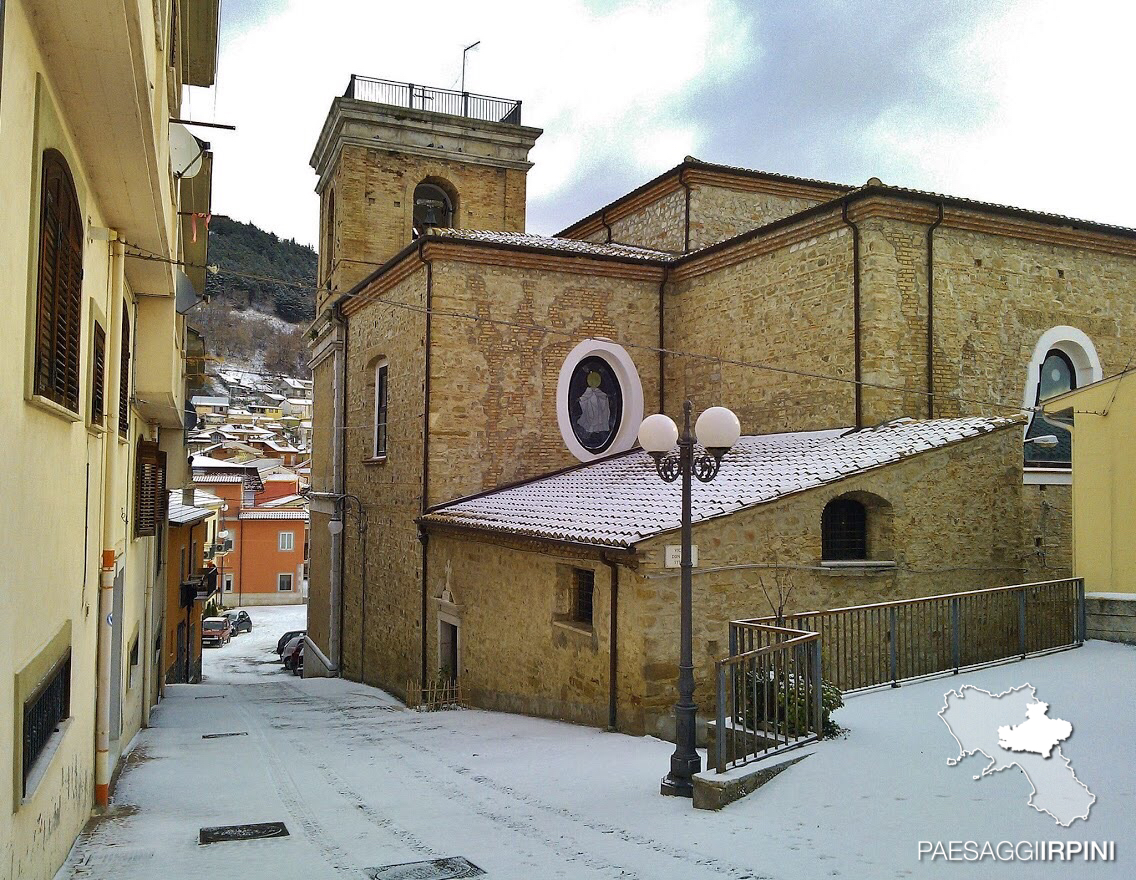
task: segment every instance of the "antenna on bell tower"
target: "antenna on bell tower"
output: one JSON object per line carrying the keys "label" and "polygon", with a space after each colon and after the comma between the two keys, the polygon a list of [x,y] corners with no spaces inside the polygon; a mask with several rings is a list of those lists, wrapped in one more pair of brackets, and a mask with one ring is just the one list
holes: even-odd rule
{"label": "antenna on bell tower", "polygon": [[466,57],[469,51],[480,45],[480,40],[476,41],[476,42],[465,47],[463,51],[461,85],[460,91],[465,93],[465,81]]}

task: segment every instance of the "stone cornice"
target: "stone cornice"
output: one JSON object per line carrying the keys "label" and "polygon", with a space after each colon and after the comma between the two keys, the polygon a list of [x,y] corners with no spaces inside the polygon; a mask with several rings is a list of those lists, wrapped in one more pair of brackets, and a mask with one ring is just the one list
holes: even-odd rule
{"label": "stone cornice", "polygon": [[319,176],[316,192],[322,191],[346,144],[368,149],[387,150],[424,157],[526,171],[533,166],[527,155],[541,133],[541,129],[471,119],[449,114],[405,108],[340,97],[333,101],[309,162]]}

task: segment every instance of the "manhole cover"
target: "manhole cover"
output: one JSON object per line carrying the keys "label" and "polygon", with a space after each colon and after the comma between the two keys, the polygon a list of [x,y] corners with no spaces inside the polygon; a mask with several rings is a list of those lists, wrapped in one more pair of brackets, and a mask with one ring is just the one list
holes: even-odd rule
{"label": "manhole cover", "polygon": [[225,732],[223,733],[211,733],[202,735],[202,739],[222,738],[226,737],[243,736],[248,735],[247,732]]}
{"label": "manhole cover", "polygon": [[207,827],[199,829],[199,844],[204,845],[219,842],[290,836],[286,826],[281,821],[265,823]]}
{"label": "manhole cover", "polygon": [[464,878],[485,875],[483,871],[463,857],[448,857],[440,859],[399,864],[366,869],[366,876],[374,880],[451,880],[451,878]]}

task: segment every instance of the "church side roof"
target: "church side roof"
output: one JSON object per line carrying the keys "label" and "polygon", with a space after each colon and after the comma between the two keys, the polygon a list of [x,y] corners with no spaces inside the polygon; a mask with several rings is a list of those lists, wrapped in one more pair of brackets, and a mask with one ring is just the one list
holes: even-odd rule
{"label": "church side roof", "polygon": [[535,234],[449,228],[432,228],[428,234],[432,237],[446,238],[512,248],[529,248],[542,251],[555,251],[572,254],[623,258],[653,263],[673,261],[678,255],[668,252],[628,245],[595,243],[580,240],[545,236]]}
{"label": "church side roof", "polygon": [[[665,483],[656,473],[652,459],[639,449],[521,484],[492,491],[438,507],[420,519],[426,525],[455,526],[526,537],[628,549],[646,538],[680,528],[680,483]],[[1020,424],[1020,418],[975,417],[921,421],[903,420],[860,431],[845,429],[742,437],[722,462],[720,473],[710,484],[695,481],[691,498],[694,524],[898,462],[914,455]]]}

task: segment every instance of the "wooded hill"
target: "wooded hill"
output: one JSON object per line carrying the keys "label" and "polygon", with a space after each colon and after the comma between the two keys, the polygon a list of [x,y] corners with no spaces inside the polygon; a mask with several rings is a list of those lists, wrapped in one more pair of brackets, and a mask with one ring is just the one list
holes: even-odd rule
{"label": "wooded hill", "polygon": [[303,330],[314,317],[315,286],[319,261],[314,249],[223,215],[213,215],[210,225],[208,262],[221,270],[207,276],[206,291],[212,301],[195,308],[190,314],[191,322],[203,332],[209,353],[223,362],[280,372],[299,377],[307,376]]}

